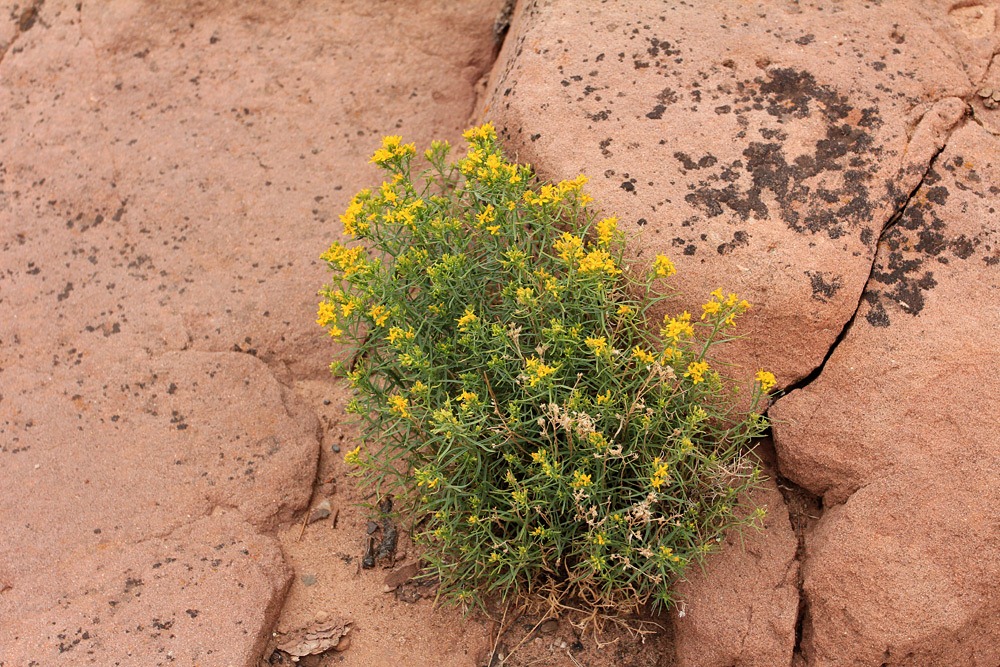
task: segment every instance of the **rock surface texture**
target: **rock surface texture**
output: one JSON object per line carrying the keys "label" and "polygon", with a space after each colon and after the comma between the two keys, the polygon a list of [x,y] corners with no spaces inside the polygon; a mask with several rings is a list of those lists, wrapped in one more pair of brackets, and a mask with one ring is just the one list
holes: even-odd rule
{"label": "rock surface texture", "polygon": [[728,355],[748,375],[763,365],[790,391],[772,407],[780,487],[797,498],[822,497],[793,507],[802,575],[788,565],[795,538],[775,489],[767,544],[752,535],[744,554],[731,547],[684,587],[688,604],[675,626],[678,664],[707,666],[800,664],[820,666],[996,665],[1000,527],[1000,441],[992,431],[1000,413],[997,289],[1000,276],[1000,184],[997,112],[984,90],[1000,89],[1000,6],[997,2],[764,3],[551,2],[522,2],[493,72],[484,106],[513,153],[550,179],[589,174],[591,194],[629,230],[631,256],[639,263],[665,252],[676,261],[682,294],[674,307],[692,310],[716,287],[738,291],[756,305],[744,338]]}
{"label": "rock surface texture", "polygon": [[[1000,2],[921,0],[870,2],[696,2],[523,0],[495,62],[503,0],[291,2],[0,1],[0,634],[0,665],[258,665],[284,605],[284,630],[313,621],[314,605],[351,618],[351,664],[467,665],[494,640],[493,629],[394,603],[358,571],[354,555],[366,531],[362,512],[340,507],[307,529],[288,525],[310,505],[321,444],[338,453],[350,434],[340,423],[348,392],[325,381],[332,346],[315,324],[315,291],[327,276],[317,257],[341,231],[338,219],[352,193],[377,177],[366,160],[382,135],[457,139],[478,109],[499,127],[510,153],[551,179],[589,174],[591,195],[622,222],[636,263],[665,252],[676,261],[681,294],[670,308],[694,310],[717,287],[740,292],[756,305],[728,355],[745,376],[766,366],[788,392],[774,403],[774,481],[757,493],[769,511],[766,531],[732,539],[686,583],[661,662],[686,667],[951,667],[1000,665],[1000,440],[993,431],[1000,415],[1000,101]],[[314,503],[335,491],[329,453]]]}
{"label": "rock surface texture", "polygon": [[257,665],[285,599],[291,575],[274,532],[306,507],[312,492],[321,433],[316,415],[294,392],[294,380],[324,377],[333,351],[315,323],[315,292],[327,276],[317,257],[340,232],[337,217],[354,191],[376,176],[366,159],[383,134],[402,133],[410,140],[453,138],[468,124],[479,85],[496,51],[492,24],[501,6],[498,1],[388,3],[68,2],[0,2],[0,544],[0,665]]}

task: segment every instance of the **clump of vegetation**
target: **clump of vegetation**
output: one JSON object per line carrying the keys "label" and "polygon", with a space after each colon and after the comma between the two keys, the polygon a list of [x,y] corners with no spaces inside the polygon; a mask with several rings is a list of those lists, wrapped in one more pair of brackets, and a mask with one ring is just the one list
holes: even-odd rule
{"label": "clump of vegetation", "polygon": [[416,147],[388,136],[371,159],[388,175],[380,187],[356,194],[341,219],[352,243],[334,243],[323,255],[335,278],[322,292],[317,322],[353,349],[350,361],[334,362],[356,390],[349,407],[363,425],[363,443],[345,457],[382,498],[389,493],[412,518],[415,535],[446,597],[466,603],[481,602],[486,594],[544,593],[557,599],[570,595],[602,608],[631,608],[647,602],[671,606],[671,584],[718,543],[728,529],[759,521],[764,511],[737,508],[741,495],[760,481],[760,469],[747,452],[747,443],[767,427],[757,405],[776,381],[770,372],[757,372],[747,413],[736,413],[739,386],[713,366],[712,347],[732,337],[736,321],[751,305],[735,295],[715,290],[696,314],[673,313],[651,323],[652,313],[667,296],[675,266],[662,254],[647,268],[625,266],[622,235],[615,218],[594,215],[583,176],[553,184],[537,182],[529,166],[506,160],[490,124],[466,131],[467,155],[451,162],[449,144],[435,141],[423,154],[427,168],[415,173]]}

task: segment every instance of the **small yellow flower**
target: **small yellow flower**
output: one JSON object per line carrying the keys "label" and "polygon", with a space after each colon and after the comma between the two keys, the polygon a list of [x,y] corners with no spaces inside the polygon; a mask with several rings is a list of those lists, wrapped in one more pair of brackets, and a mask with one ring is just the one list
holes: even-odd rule
{"label": "small yellow flower", "polygon": [[703,313],[700,319],[704,320],[707,316],[715,314],[719,312],[722,304],[717,301],[713,300],[707,302],[702,305]]}
{"label": "small yellow flower", "polygon": [[611,217],[600,220],[597,224],[598,242],[599,245],[606,246],[611,243],[617,230],[617,225],[618,221],[616,217]]}
{"label": "small yellow flower", "polygon": [[388,397],[388,403],[390,407],[390,412],[394,413],[403,418],[410,418],[410,413],[408,410],[409,402],[407,398],[397,394],[394,394]]}
{"label": "small yellow flower", "polygon": [[376,326],[384,326],[389,318],[390,310],[382,305],[376,305],[369,310],[368,314],[372,319]]}
{"label": "small yellow flower", "polygon": [[619,269],[609,253],[601,249],[597,249],[586,253],[581,259],[579,265],[579,269],[580,273],[596,273],[605,272],[610,276],[615,276],[621,273],[621,269]]}
{"label": "small yellow flower", "polygon": [[529,387],[533,387],[552,375],[558,370],[559,365],[551,366],[545,364],[542,360],[535,357],[529,357],[525,363],[525,369],[529,382]]}
{"label": "small yellow flower", "polygon": [[633,349],[632,356],[635,358],[644,363],[654,363],[655,357],[650,353],[639,346],[637,346]]}
{"label": "small yellow flower", "polygon": [[479,517],[476,515],[470,515],[467,519],[467,523],[471,524],[469,525],[474,525],[479,522]]}
{"label": "small yellow flower", "polygon": [[532,453],[531,456],[534,463],[538,464],[545,463],[547,455],[547,450],[541,449]]}
{"label": "small yellow flower", "polygon": [[583,243],[582,239],[567,232],[564,232],[559,239],[554,242],[553,247],[563,261],[572,264],[582,253]]}
{"label": "small yellow flower", "polygon": [[501,227],[498,225],[492,225],[486,227],[487,231],[492,235],[495,236],[499,235],[499,232]]}
{"label": "small yellow flower", "polygon": [[663,337],[675,342],[686,336],[689,337],[694,334],[694,330],[690,322],[690,314],[685,312],[676,318],[671,317],[667,314],[664,318],[664,326],[660,332]]}
{"label": "small yellow flower", "polygon": [[536,304],[537,300],[535,297],[533,288],[528,287],[521,287],[516,289],[516,300],[520,305],[527,306],[531,306]]}
{"label": "small yellow flower", "polygon": [[655,259],[654,264],[654,273],[656,277],[670,277],[676,273],[676,269],[673,263],[666,255],[658,254]]}
{"label": "small yellow flower", "polygon": [[589,348],[598,356],[602,355],[608,348],[606,337],[600,337],[586,338],[584,342],[588,348]]}
{"label": "small yellow flower", "polygon": [[570,484],[572,488],[582,488],[590,486],[592,482],[591,476],[576,469],[573,474],[572,480]]}
{"label": "small yellow flower", "polygon": [[776,379],[773,373],[760,369],[755,376],[755,380],[760,383],[762,392],[767,393],[770,389],[774,387],[776,383]]}
{"label": "small yellow flower", "polygon": [[618,317],[624,317],[632,314],[636,311],[632,307],[626,304],[623,304],[618,307],[617,312]]}
{"label": "small yellow flower", "polygon": [[459,318],[456,321],[459,326],[459,332],[467,332],[470,326],[477,322],[479,318],[475,314],[471,308],[466,308],[464,314]]}
{"label": "small yellow flower", "polygon": [[611,399],[611,391],[609,388],[605,393],[596,395],[596,401],[597,405],[601,405],[609,403]]}
{"label": "small yellow flower", "polygon": [[361,447],[360,445],[353,449],[349,451],[345,454],[344,459],[345,463],[352,465],[360,465],[360,455]]}
{"label": "small yellow flower", "polygon": [[488,204],[483,211],[476,215],[477,222],[480,227],[489,223],[492,223],[496,218],[496,212],[492,204]]}
{"label": "small yellow flower", "polygon": [[324,327],[337,319],[335,304],[325,301],[319,304],[316,323],[320,326]]}
{"label": "small yellow flower", "polygon": [[702,361],[700,362],[693,362],[689,364],[684,376],[692,378],[693,384],[698,384],[704,380],[703,374],[709,369],[709,363]]}
{"label": "small yellow flower", "polygon": [[484,124],[467,130],[462,134],[463,138],[470,142],[489,140],[496,140],[496,131],[492,123],[486,123]]}
{"label": "small yellow flower", "polygon": [[650,483],[653,488],[658,491],[667,481],[669,476],[668,463],[664,461],[659,457],[657,457],[652,461],[653,473],[650,479]]}

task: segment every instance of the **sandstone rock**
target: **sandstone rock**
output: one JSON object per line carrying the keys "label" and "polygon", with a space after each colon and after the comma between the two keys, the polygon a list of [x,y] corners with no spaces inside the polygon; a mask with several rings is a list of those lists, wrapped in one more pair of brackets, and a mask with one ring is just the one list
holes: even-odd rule
{"label": "sandstone rock", "polygon": [[[300,6],[283,1],[244,6],[213,2],[151,3],[137,1],[80,4],[51,0],[40,5],[39,22],[17,39],[18,53],[5,57],[0,68],[0,142],[5,170],[2,205],[5,264],[22,287],[4,303],[20,314],[20,329],[44,316],[63,339],[92,336],[135,335],[148,347],[250,351],[276,366],[284,363],[299,377],[327,377],[333,347],[315,322],[316,292],[329,275],[317,256],[340,234],[338,217],[355,191],[377,177],[367,159],[383,134],[398,133],[418,142],[458,137],[473,110],[476,84],[488,68],[495,48],[491,28],[501,0],[453,3],[430,0],[402,4],[361,2]],[[72,284],[63,301],[54,300]]]}
{"label": "sandstone rock", "polygon": [[812,665],[929,664],[994,665],[1000,658],[995,641],[1000,600],[995,583],[1000,577],[1000,498],[996,469],[1000,464],[1000,443],[994,431],[1000,408],[1000,352],[995,333],[1000,327],[1000,314],[990,296],[1000,290],[1000,141],[971,120],[954,133],[898,222],[884,236],[855,322],[815,382],[779,400],[773,408],[775,441],[784,475],[823,497],[828,508],[808,545],[804,586],[811,613],[802,648]]}
{"label": "sandstone rock", "polygon": [[790,664],[796,639],[795,632],[799,600],[799,563],[796,558],[797,540],[792,531],[783,499],[772,478],[748,500],[748,504],[767,508],[764,530],[747,529],[742,535],[730,535],[721,551],[708,557],[703,570],[693,569],[677,590],[682,614],[672,611],[677,667],[766,667]]}
{"label": "sandstone rock", "polygon": [[853,312],[866,281],[880,230],[919,180],[947,130],[965,111],[957,98],[969,94],[971,85],[953,41],[959,29],[947,20],[947,7],[915,2],[851,5],[725,2],[662,5],[637,1],[595,5],[558,0],[545,3],[523,3],[491,79],[487,116],[495,119],[511,151],[550,178],[564,178],[583,172],[591,177],[590,191],[607,212],[618,214],[629,236],[631,256],[647,264],[656,252],[669,254],[678,266],[679,307],[696,311],[708,292],[719,286],[739,292],[758,306],[742,327],[746,338],[726,354],[751,371],[762,365],[776,372],[780,385],[792,384],[817,367]]}
{"label": "sandstone rock", "polygon": [[[383,134],[400,133],[415,141],[457,136],[466,125],[495,46],[491,26],[501,1],[325,4],[187,2],[183,3],[30,1],[0,5],[0,403],[0,662],[55,664],[249,664],[262,649],[283,597],[287,577],[269,532],[306,506],[315,475],[318,421],[289,390],[294,379],[325,378],[334,348],[315,324],[316,290],[328,276],[317,257],[341,233],[337,217],[354,191],[376,177],[366,158]],[[128,578],[146,581],[140,603],[110,620],[105,608]],[[198,584],[198,619],[185,614],[184,598]],[[151,587],[149,571],[170,576]],[[227,519],[209,519],[224,508]]]}
{"label": "sandstone rock", "polygon": [[290,577],[275,539],[262,536],[235,513],[220,512],[164,536],[133,543],[107,541],[98,546],[65,553],[18,581],[14,588],[0,596],[0,663],[7,665],[112,665],[116,664],[234,666],[254,667],[279,610]]}
{"label": "sandstone rock", "polygon": [[0,405],[0,450],[5,476],[11,483],[0,486],[0,516],[26,520],[4,521],[0,559],[14,575],[25,576],[50,562],[54,551],[98,550],[163,534],[221,507],[238,508],[244,517],[259,528],[273,527],[308,503],[318,452],[315,420],[272,377],[262,362],[248,355],[234,353],[174,352],[151,358],[142,353],[120,356],[107,349],[103,355],[83,359],[80,364],[60,364],[40,381],[13,368],[5,371],[4,400]]}

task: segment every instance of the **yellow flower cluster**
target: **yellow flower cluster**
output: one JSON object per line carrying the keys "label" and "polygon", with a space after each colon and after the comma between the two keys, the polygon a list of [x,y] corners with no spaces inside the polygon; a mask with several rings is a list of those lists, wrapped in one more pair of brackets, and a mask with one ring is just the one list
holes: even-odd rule
{"label": "yellow flower cluster", "polygon": [[645,350],[640,346],[637,346],[633,349],[632,356],[638,360],[643,363],[651,364],[655,362],[655,357],[649,352]]}
{"label": "yellow flower cluster", "polygon": [[527,359],[525,363],[525,369],[528,379],[529,387],[534,387],[547,378],[557,372],[559,365],[551,366],[546,364],[540,359],[534,356]]}
{"label": "yellow flower cluster", "polygon": [[676,273],[676,269],[673,263],[666,255],[658,254],[654,261],[654,275],[657,277],[670,277]]}
{"label": "yellow flower cluster", "polygon": [[380,166],[385,166],[397,158],[404,158],[413,156],[416,153],[415,144],[401,144],[402,136],[394,135],[383,137],[381,148],[377,149],[369,161]]}
{"label": "yellow flower cluster", "polygon": [[316,323],[321,327],[325,327],[332,322],[337,321],[337,314],[335,304],[325,301],[319,304]]}
{"label": "yellow flower cluster", "polygon": [[660,331],[661,336],[676,343],[685,337],[689,337],[694,335],[694,331],[693,327],[690,323],[691,316],[687,311],[676,318],[666,315],[664,318],[664,326]]}
{"label": "yellow flower cluster", "polygon": [[653,488],[658,491],[665,484],[669,477],[669,467],[667,462],[663,461],[661,457],[655,457],[652,463],[653,473],[650,479],[650,483]]}
{"label": "yellow flower cluster", "polygon": [[479,126],[468,129],[462,135],[464,139],[471,143],[493,142],[497,139],[496,131],[492,123],[487,122]]}
{"label": "yellow flower cluster", "polygon": [[602,249],[595,249],[588,252],[581,258],[578,269],[581,274],[606,272],[610,276],[615,276],[621,273],[621,269],[616,264],[614,260],[608,252]]}
{"label": "yellow flower cluster", "polygon": [[463,315],[455,321],[459,327],[459,331],[464,333],[468,331],[470,326],[479,321],[479,319],[471,308],[466,308]]}
{"label": "yellow flower cluster", "polygon": [[417,215],[420,210],[426,207],[423,200],[419,198],[386,211],[384,214],[385,221],[390,224],[400,224],[412,229],[416,229]]}
{"label": "yellow flower cluster", "polygon": [[366,263],[366,255],[364,246],[359,246],[348,248],[339,242],[335,242],[319,257],[333,268],[342,272],[343,279],[349,278],[363,268]]}
{"label": "yellow flower cluster", "polygon": [[463,390],[460,394],[458,398],[460,402],[460,406],[463,411],[466,411],[478,405],[480,401],[478,394],[474,392]]}
{"label": "yellow flower cluster", "polygon": [[776,385],[776,378],[773,373],[763,370],[759,370],[755,376],[755,381],[760,383],[762,392],[766,393]]}
{"label": "yellow flower cluster", "polygon": [[584,205],[590,201],[590,197],[580,194],[584,185],[588,180],[586,176],[581,175],[574,179],[561,181],[554,185],[544,185],[536,192],[529,190],[525,191],[523,198],[526,203],[533,206],[543,206],[547,204],[557,204],[570,197],[579,197],[579,201]]}
{"label": "yellow flower cluster", "polygon": [[345,233],[352,237],[357,237],[365,234],[369,231],[370,225],[370,219],[366,219],[359,217],[364,211],[364,205],[371,195],[370,189],[363,189],[354,196],[348,206],[344,214],[340,215],[339,218],[343,226]]}
{"label": "yellow flower cluster", "polygon": [[705,320],[708,316],[713,316],[724,311],[728,311],[723,321],[726,325],[735,326],[735,317],[740,314],[744,313],[751,308],[751,304],[745,300],[741,300],[734,292],[724,296],[722,289],[716,289],[711,294],[710,300],[702,305],[703,313],[700,319]]}
{"label": "yellow flower cluster", "polygon": [[598,431],[587,434],[587,442],[599,452],[602,452],[608,448],[609,444],[604,434]]}
{"label": "yellow flower cluster", "polygon": [[589,487],[592,483],[592,479],[590,475],[575,469],[570,484],[571,487],[575,489]]}
{"label": "yellow flower cluster", "polygon": [[709,363],[702,361],[690,363],[683,377],[690,377],[695,385],[704,381],[704,373],[709,370]]}
{"label": "yellow flower cluster", "polygon": [[554,249],[562,260],[572,265],[582,253],[583,245],[583,241],[580,237],[564,232],[553,244]]}
{"label": "yellow flower cluster", "polygon": [[344,459],[345,463],[352,465],[357,465],[361,464],[360,457],[361,446],[360,445],[353,449],[345,453]]}
{"label": "yellow flower cluster", "polygon": [[383,305],[379,304],[372,307],[367,313],[376,326],[383,326],[386,324],[391,313],[389,309]]}
{"label": "yellow flower cluster", "polygon": [[618,221],[616,217],[611,217],[600,220],[597,224],[598,245],[605,246],[610,244],[614,238],[617,231],[617,225]]}
{"label": "yellow flower cluster", "polygon": [[412,471],[418,487],[425,487],[429,490],[434,490],[443,479],[428,469],[416,468]]}
{"label": "yellow flower cluster", "polygon": [[415,337],[415,333],[411,328],[403,329],[399,327],[391,327],[386,338],[384,339],[394,346],[407,341],[412,341]]}
{"label": "yellow flower cluster", "polygon": [[392,394],[387,400],[391,412],[403,418],[409,418],[411,415],[408,409],[409,405],[408,399],[398,394]]}
{"label": "yellow flower cluster", "polygon": [[595,355],[600,356],[608,349],[607,339],[603,337],[587,338],[585,340],[585,345],[593,351]]}

